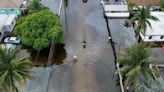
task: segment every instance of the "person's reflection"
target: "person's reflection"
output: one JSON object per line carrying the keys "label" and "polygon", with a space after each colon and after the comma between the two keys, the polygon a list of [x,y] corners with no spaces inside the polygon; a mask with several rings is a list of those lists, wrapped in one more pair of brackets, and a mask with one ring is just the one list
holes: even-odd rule
{"label": "person's reflection", "polygon": [[83,0],[84,3],[87,3],[87,0]]}

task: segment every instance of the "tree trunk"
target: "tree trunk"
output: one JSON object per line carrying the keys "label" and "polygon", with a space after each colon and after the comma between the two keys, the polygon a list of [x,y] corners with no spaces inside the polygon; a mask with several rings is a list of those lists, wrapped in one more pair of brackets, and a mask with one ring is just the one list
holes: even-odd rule
{"label": "tree trunk", "polygon": [[2,88],[3,92],[9,92],[7,90],[7,86],[4,86],[3,90]]}
{"label": "tree trunk", "polygon": [[[66,0],[65,1],[64,7],[65,19],[65,29],[67,29],[67,15],[66,12],[67,14],[66,10],[67,4],[66,4]],[[67,2],[68,3],[68,0]]]}
{"label": "tree trunk", "polygon": [[17,87],[15,85],[13,77],[11,75],[11,79],[13,84],[12,84],[16,92],[19,92]]}
{"label": "tree trunk", "polygon": [[52,40],[50,49],[48,59],[47,66],[51,65],[52,64],[52,60],[53,58],[56,45],[56,42],[54,37],[53,40]]}
{"label": "tree trunk", "polygon": [[34,62],[36,62],[38,58],[40,51],[41,50],[39,50],[36,57]]}
{"label": "tree trunk", "polygon": [[17,87],[16,87],[14,83],[14,89],[17,91],[15,92],[19,92]]}
{"label": "tree trunk", "polygon": [[142,43],[142,39],[140,35],[138,35],[136,36],[137,40],[138,43]]}

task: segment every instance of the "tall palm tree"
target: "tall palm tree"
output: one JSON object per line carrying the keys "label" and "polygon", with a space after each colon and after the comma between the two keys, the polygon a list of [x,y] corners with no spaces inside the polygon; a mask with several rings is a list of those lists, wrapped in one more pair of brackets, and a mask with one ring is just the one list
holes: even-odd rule
{"label": "tall palm tree", "polygon": [[32,62],[30,61],[26,58],[21,58],[17,59],[16,57],[16,53],[20,50],[16,49],[14,49],[0,48],[0,85],[3,89],[4,92],[16,92],[14,91],[18,92],[18,88],[16,87],[15,82],[22,83],[24,80],[24,83],[26,79],[30,77],[32,72],[31,71]]}
{"label": "tall palm tree", "polygon": [[[150,6],[140,8],[136,5],[134,3],[132,7],[130,6],[128,7],[131,8],[135,7],[137,10],[138,11],[131,11],[132,14],[133,12],[132,16],[130,16],[129,20],[128,18],[128,23],[132,24],[136,24],[134,26],[134,28],[136,35],[137,40],[140,42],[140,38],[139,33],[142,32],[142,34],[145,34],[145,32],[147,28],[147,26],[150,26],[151,28],[151,24],[149,20],[153,20],[156,21],[159,19],[151,15],[150,8]],[[134,10],[132,9],[131,9],[129,10]],[[131,5],[133,4],[129,4]]]}
{"label": "tall palm tree", "polygon": [[[145,49],[142,45],[138,44],[137,44],[135,45],[130,48],[129,48],[124,52],[120,54],[117,60],[118,63],[122,66],[119,71],[120,72],[124,75],[123,76],[124,80],[123,78],[124,87],[126,88],[132,85],[134,86],[134,88],[135,91],[132,92],[138,91],[140,87],[140,84],[145,84],[147,85],[152,79],[153,81],[153,72],[155,72],[155,70],[150,68],[150,64],[154,64],[155,62],[156,61],[152,58],[150,56],[147,49]],[[118,70],[117,71],[118,73]]]}

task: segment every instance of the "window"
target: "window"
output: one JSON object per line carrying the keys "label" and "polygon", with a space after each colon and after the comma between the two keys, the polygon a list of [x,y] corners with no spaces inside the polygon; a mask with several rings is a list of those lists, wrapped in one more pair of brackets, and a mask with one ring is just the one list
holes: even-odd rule
{"label": "window", "polygon": [[12,11],[14,11],[14,9],[9,9]]}
{"label": "window", "polygon": [[152,39],[152,36],[149,36],[149,39]]}
{"label": "window", "polygon": [[160,39],[163,39],[164,37],[164,36],[161,36]]}

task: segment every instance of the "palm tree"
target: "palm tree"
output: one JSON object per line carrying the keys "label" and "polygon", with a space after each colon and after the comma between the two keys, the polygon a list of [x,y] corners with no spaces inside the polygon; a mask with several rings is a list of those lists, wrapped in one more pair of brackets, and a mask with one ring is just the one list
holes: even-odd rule
{"label": "palm tree", "polygon": [[117,61],[122,67],[121,67],[119,71],[117,69],[117,72],[121,72],[123,75],[124,80],[123,78],[124,87],[126,88],[132,85],[133,86],[135,91],[139,90],[140,86],[140,84],[145,84],[147,85],[152,79],[153,81],[153,72],[155,72],[155,70],[150,68],[150,64],[154,64],[155,62],[156,61],[152,58],[150,56],[147,49],[145,49],[142,45],[138,44],[137,44],[133,46],[132,47],[127,49],[126,51],[121,53],[118,58]]}
{"label": "palm tree", "polygon": [[28,7],[28,13],[33,13],[39,11],[43,9],[45,9],[47,8],[40,3],[42,1],[40,0],[32,0],[32,2],[28,5],[27,9]]}
{"label": "palm tree", "polygon": [[[128,23],[131,24],[136,24],[134,26],[135,34],[136,32],[136,37],[138,41],[139,43],[141,39],[140,38],[139,34],[141,31],[142,34],[146,34],[145,33],[147,26],[150,26],[151,28],[151,24],[149,20],[153,20],[156,21],[159,19],[151,15],[150,8],[150,6],[140,8],[136,5],[135,4],[131,4],[130,3],[129,8],[133,8],[134,7],[138,10],[136,11],[131,11],[132,14],[133,12],[132,16],[130,16],[129,20],[128,18]],[[132,9],[131,9],[129,10],[134,10]],[[133,6],[130,6],[131,5]]]}
{"label": "palm tree", "polygon": [[18,92],[18,88],[16,87],[15,82],[16,82],[20,83],[25,82],[26,79],[30,77],[32,72],[31,71],[32,62],[30,61],[26,58],[21,58],[17,59],[16,57],[16,53],[20,50],[16,49],[14,49],[0,48],[0,85],[3,89],[4,92],[16,92],[14,91]]}
{"label": "palm tree", "polygon": [[151,82],[150,87],[148,87],[144,85],[142,85],[141,90],[141,92],[164,92],[164,80],[162,78],[159,78],[155,79],[155,80]]}

